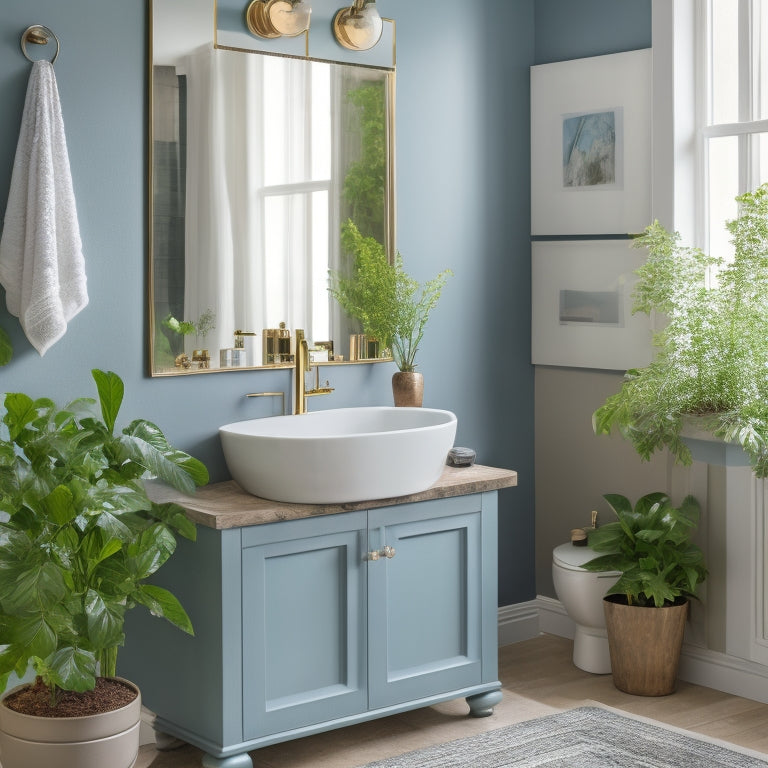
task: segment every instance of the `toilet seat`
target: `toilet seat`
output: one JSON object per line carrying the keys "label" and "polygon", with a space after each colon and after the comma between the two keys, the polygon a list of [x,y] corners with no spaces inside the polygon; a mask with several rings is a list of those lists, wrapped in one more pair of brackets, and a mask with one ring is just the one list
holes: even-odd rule
{"label": "toilet seat", "polygon": [[[568,542],[558,546],[553,551],[553,562],[558,566],[567,570],[579,571],[587,573],[592,571],[587,571],[582,566],[591,560],[601,555],[589,547],[579,546],[575,546]],[[619,576],[618,572],[612,572]]]}

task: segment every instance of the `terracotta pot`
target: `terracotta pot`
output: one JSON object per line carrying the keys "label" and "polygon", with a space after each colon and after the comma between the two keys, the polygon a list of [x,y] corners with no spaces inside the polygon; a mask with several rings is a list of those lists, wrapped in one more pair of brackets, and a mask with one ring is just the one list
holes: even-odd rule
{"label": "terracotta pot", "polygon": [[392,381],[392,385],[394,401],[395,406],[410,407],[421,407],[423,402],[423,390],[424,386],[423,375],[417,372],[409,372],[399,371],[393,374]]}
{"label": "terracotta pot", "polygon": [[659,608],[627,605],[622,595],[608,595],[603,600],[614,686],[629,694],[648,696],[661,696],[673,693],[676,689],[678,667],[689,603],[684,600],[676,604]]}
{"label": "terracotta pot", "polygon": [[[103,768],[131,768],[137,760],[140,736],[141,697],[137,687],[128,681],[117,678],[138,692],[132,702],[116,710],[82,717],[39,717],[18,713],[0,703],[0,761],[3,768]],[[18,686],[5,695],[9,695],[23,686]]]}

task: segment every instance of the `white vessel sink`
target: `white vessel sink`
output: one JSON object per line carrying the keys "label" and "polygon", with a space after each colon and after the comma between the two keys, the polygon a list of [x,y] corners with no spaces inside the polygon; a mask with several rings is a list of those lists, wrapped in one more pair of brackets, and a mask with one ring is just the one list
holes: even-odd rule
{"label": "white vessel sink", "polygon": [[325,410],[292,416],[281,416],[237,422],[219,428],[226,463],[233,478],[244,490],[260,497],[278,501],[301,503],[343,503],[407,495],[427,489],[441,477],[448,451],[453,445],[457,424],[456,416],[450,411],[422,408],[384,407],[361,407]]}

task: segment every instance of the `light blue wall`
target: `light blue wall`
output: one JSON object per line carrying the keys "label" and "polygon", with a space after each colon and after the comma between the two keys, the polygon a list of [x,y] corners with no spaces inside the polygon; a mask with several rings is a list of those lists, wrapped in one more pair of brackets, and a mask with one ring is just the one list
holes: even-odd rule
{"label": "light blue wall", "polygon": [[[443,0],[436,15],[434,4],[397,0],[380,0],[382,14],[398,19],[397,111],[398,244],[410,272],[423,281],[448,266],[455,272],[426,331],[419,362],[426,379],[425,405],[453,409],[459,417],[457,444],[475,447],[480,462],[519,470],[521,487],[500,493],[501,545],[500,603],[505,604],[533,598],[533,375],[529,361],[530,311],[528,66],[533,62],[534,0],[490,0],[481,14],[466,14],[466,0]],[[11,365],[0,369],[0,390],[52,396],[59,402],[95,392],[88,372],[95,367],[117,371],[127,384],[123,421],[140,416],[157,421],[174,443],[205,460],[215,480],[227,478],[216,430],[220,423],[271,414],[269,401],[243,399],[246,392],[289,388],[288,372],[222,373],[183,378],[149,379],[146,374],[146,137],[146,11],[142,0],[120,3],[89,0],[3,0],[0,35],[0,210],[4,211],[29,68],[19,49],[20,33],[33,22],[47,25],[58,34],[63,49],[56,65],[89,281],[90,305],[73,320],[66,335],[41,359],[29,345],[0,297],[0,326],[11,332],[16,352]],[[324,407],[391,403],[391,365],[349,367],[329,372],[336,393],[311,404]]]}
{"label": "light blue wall", "polygon": [[646,48],[651,46],[651,0],[535,0],[535,64],[540,64]]}

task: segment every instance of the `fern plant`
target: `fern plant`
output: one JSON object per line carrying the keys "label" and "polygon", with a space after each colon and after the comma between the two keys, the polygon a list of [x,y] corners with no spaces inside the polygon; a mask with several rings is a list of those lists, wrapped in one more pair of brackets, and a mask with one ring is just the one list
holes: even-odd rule
{"label": "fern plant", "polygon": [[[633,244],[648,249],[648,260],[639,270],[633,311],[662,313],[669,322],[655,337],[656,357],[646,368],[628,370],[621,388],[593,413],[593,424],[596,434],[609,434],[614,428],[631,442],[642,459],[648,460],[655,451],[667,447],[678,462],[689,465],[692,454],[680,435],[689,417],[697,417],[698,426],[718,438],[742,445],[758,478],[768,476],[768,184],[738,197],[739,215],[727,224],[735,249],[734,259],[726,264],[698,249],[681,246],[679,234],[666,231],[657,221]],[[719,270],[709,286],[707,273],[714,266]]]}
{"label": "fern plant", "polygon": [[347,314],[358,319],[369,337],[378,339],[384,348],[390,348],[396,364],[401,371],[413,371],[416,366],[415,358],[430,314],[438,302],[445,283],[452,272],[448,268],[423,285],[405,272],[401,255],[396,253],[394,263],[390,263],[383,245],[371,237],[364,237],[350,219],[342,228],[342,247],[355,256],[350,276],[331,270],[331,284],[329,291]]}

